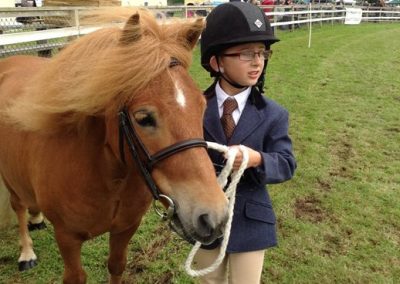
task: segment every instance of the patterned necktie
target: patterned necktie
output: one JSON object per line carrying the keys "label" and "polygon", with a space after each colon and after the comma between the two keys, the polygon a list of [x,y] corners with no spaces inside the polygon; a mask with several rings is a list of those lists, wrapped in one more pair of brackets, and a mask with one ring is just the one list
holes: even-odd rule
{"label": "patterned necktie", "polygon": [[233,133],[235,127],[235,123],[233,118],[232,113],[238,106],[237,101],[233,98],[228,98],[224,101],[223,106],[223,113],[221,119],[221,123],[225,133],[227,140],[229,141]]}

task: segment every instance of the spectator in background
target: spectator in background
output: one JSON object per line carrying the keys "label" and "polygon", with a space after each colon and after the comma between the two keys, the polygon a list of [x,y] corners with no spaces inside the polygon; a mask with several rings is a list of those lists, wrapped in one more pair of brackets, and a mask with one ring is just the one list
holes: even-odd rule
{"label": "spectator in background", "polygon": [[[284,3],[285,6],[292,6],[293,4],[292,0],[285,0]],[[291,21],[293,19],[292,15],[285,15],[287,16],[283,16],[286,17],[285,20],[286,21]],[[285,12],[290,12],[292,11],[292,7],[285,7]],[[292,25],[290,25],[290,29],[292,29]]]}
{"label": "spectator in background", "polygon": [[[272,12],[274,9],[273,5],[274,7],[275,1],[273,0],[263,0],[260,2],[262,6],[270,6],[268,7],[264,7],[263,9],[265,13]],[[274,17],[272,16],[268,16],[268,19],[270,20]]]}
{"label": "spectator in background", "polygon": [[[21,0],[20,4],[16,4],[16,7],[37,7],[36,2],[35,0]],[[25,25],[28,24],[32,24],[32,22],[39,18],[37,17],[18,17],[17,16],[16,21]]]}
{"label": "spectator in background", "polygon": [[[277,0],[277,6],[275,10],[275,11],[283,13],[284,14],[282,15],[277,16],[276,20],[280,23],[289,21],[288,17],[284,13],[286,10],[285,6],[284,6],[286,1],[284,0]],[[281,30],[286,30],[288,29],[288,25],[280,25],[277,27]]]}
{"label": "spectator in background", "polygon": [[24,7],[36,7],[37,5],[36,6],[36,1],[34,0],[22,0],[21,2],[21,6]]}
{"label": "spectator in background", "polygon": [[[288,6],[283,9],[286,12],[291,12],[293,9],[293,1],[291,0],[284,0],[284,5],[286,6]],[[296,19],[290,14],[283,16],[281,22],[290,22]],[[290,31],[293,30],[294,27],[298,27],[298,25],[294,26],[293,24],[289,24],[289,25],[278,26],[281,28],[279,29],[285,30],[289,29]],[[289,6],[291,7],[288,7]]]}
{"label": "spectator in background", "polygon": [[[187,10],[187,15],[186,13],[187,18],[191,18],[194,17],[195,13],[193,10]],[[192,3],[188,3],[187,6],[194,6],[194,4]]]}

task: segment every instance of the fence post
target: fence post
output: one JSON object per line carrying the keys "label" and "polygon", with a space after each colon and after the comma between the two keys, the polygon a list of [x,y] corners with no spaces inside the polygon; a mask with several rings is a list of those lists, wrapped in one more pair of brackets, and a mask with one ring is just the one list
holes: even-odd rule
{"label": "fence post", "polygon": [[346,23],[345,22],[346,14],[346,10],[345,9],[341,11],[343,12],[341,14],[343,19],[342,20],[342,24]]}
{"label": "fence post", "polygon": [[[0,50],[4,49],[4,45],[0,45]],[[0,35],[4,34],[3,33],[3,31],[1,28],[0,30]]]}
{"label": "fence post", "polygon": [[309,20],[309,35],[308,48],[311,48],[311,44],[312,28],[312,12],[311,14],[312,10],[312,5],[310,1],[308,8],[309,8],[308,16]]}
{"label": "fence post", "polygon": [[321,18],[320,22],[320,26],[322,29],[322,23],[323,21],[322,20],[324,15],[323,14],[325,13],[321,12],[322,10],[322,6],[319,6],[319,8],[320,14],[319,12],[320,16],[320,20]]}
{"label": "fence post", "polygon": [[[49,49],[41,50],[38,51],[38,56],[41,57],[51,57],[52,55],[52,50],[50,47]],[[40,45],[48,43],[48,40],[40,40],[36,41],[38,45]],[[45,26],[41,27],[36,28],[37,31],[45,30],[48,28]]]}
{"label": "fence post", "polygon": [[71,25],[77,29],[78,31],[78,38],[80,35],[80,29],[79,14],[79,10],[76,8],[74,8],[70,13],[71,21]]}
{"label": "fence post", "polygon": [[[274,35],[277,36],[277,34],[278,28],[275,26],[273,27]],[[277,21],[277,16],[275,15],[273,15],[273,21],[271,21],[275,24]],[[275,4],[272,10],[272,12],[275,12],[276,10]]]}
{"label": "fence post", "polygon": [[[290,27],[290,29],[293,33],[294,29],[295,24],[291,24]],[[294,16],[296,15],[292,14],[291,17],[291,22],[295,21],[294,20]],[[290,9],[291,12],[294,12],[294,5],[292,5]]]}

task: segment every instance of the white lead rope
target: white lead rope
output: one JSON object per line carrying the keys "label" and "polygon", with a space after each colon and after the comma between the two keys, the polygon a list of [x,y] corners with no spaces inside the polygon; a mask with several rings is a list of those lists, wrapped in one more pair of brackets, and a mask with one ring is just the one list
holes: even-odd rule
{"label": "white lead rope", "polygon": [[238,148],[230,148],[224,145],[212,142],[207,142],[208,148],[210,148],[225,153],[228,158],[226,164],[217,179],[219,184],[223,188],[226,186],[229,176],[231,176],[231,181],[225,193],[229,201],[228,214],[228,220],[224,230],[223,239],[218,257],[216,259],[209,267],[198,270],[191,269],[191,266],[193,259],[201,245],[202,244],[197,241],[189,254],[185,264],[185,269],[188,274],[193,277],[203,276],[215,270],[220,265],[224,258],[230,235],[236,191],[237,185],[244,171],[247,167],[249,156],[247,149],[241,145],[239,147],[243,155],[242,163],[238,170],[232,172],[233,164],[238,151]]}

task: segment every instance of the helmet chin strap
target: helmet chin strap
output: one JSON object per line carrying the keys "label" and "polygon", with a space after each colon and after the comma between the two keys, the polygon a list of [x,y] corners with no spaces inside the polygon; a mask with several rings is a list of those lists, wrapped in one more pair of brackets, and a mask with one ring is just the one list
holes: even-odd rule
{"label": "helmet chin strap", "polygon": [[261,74],[256,85],[255,85],[258,89],[261,94],[264,94],[265,75],[267,66],[268,64],[268,60],[265,60],[264,62],[264,66]]}
{"label": "helmet chin strap", "polygon": [[219,72],[220,76],[221,77],[228,83],[235,88],[239,89],[243,89],[248,87],[249,86],[244,86],[234,82],[230,80],[225,76],[224,75],[223,73]]}

